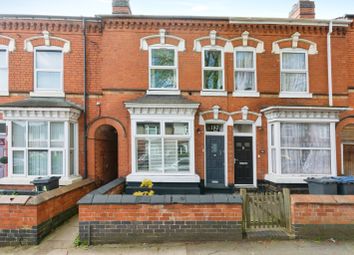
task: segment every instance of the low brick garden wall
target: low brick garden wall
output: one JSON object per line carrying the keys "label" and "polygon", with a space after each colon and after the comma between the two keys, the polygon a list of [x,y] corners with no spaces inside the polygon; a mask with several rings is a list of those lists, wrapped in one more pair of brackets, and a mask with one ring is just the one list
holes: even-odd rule
{"label": "low brick garden wall", "polygon": [[242,239],[242,201],[240,196],[232,195],[157,195],[150,197],[137,197],[130,195],[105,195],[104,194],[89,194],[79,201],[79,215],[80,237],[82,241],[86,241],[91,244],[105,244],[135,242],[189,241],[232,240],[238,240]]}
{"label": "low brick garden wall", "polygon": [[96,188],[94,181],[88,179],[73,184],[50,191],[42,193],[36,196],[0,196],[0,246],[17,245],[30,245],[37,244],[49,233],[54,229],[72,216],[77,213],[77,201],[91,191]]}
{"label": "low brick garden wall", "polygon": [[354,196],[343,196],[321,195],[292,195],[291,198],[292,223],[293,229],[298,239],[299,238],[322,239],[326,238],[345,239],[349,239],[354,240]]}

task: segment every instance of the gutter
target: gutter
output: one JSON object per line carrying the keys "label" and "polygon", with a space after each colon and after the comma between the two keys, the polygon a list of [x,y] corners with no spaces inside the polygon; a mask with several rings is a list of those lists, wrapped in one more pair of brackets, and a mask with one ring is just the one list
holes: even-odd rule
{"label": "gutter", "polygon": [[84,17],[82,18],[83,36],[83,73],[84,93],[84,179],[88,178],[88,174],[87,165],[88,165],[87,160],[88,155],[87,154],[87,141],[88,137],[87,118],[88,109],[87,98],[87,59],[86,57],[87,53],[87,49],[86,45],[87,41],[86,34],[86,18]]}
{"label": "gutter", "polygon": [[331,35],[333,31],[333,21],[330,21],[329,24],[329,31],[327,35],[327,54],[328,72],[328,94],[329,106],[333,106],[333,88],[332,69],[332,54],[331,39]]}

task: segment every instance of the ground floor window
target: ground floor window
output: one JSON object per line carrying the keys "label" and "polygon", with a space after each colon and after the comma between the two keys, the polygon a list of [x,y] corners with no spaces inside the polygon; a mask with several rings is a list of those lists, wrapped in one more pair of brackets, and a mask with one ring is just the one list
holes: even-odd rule
{"label": "ground floor window", "polygon": [[331,167],[332,147],[335,146],[331,141],[331,123],[296,123],[278,122],[270,124],[270,135],[269,140],[270,144],[269,148],[270,158],[270,172],[275,174],[288,175],[330,175],[332,171]]}
{"label": "ground floor window", "polygon": [[68,122],[54,121],[12,121],[10,125],[9,140],[9,157],[10,175],[17,176],[28,176],[32,177],[53,175],[58,176],[71,176],[77,174],[77,157],[75,152],[77,147],[77,143],[75,137],[77,137],[77,124]]}
{"label": "ground floor window", "polygon": [[135,152],[136,172],[155,172],[163,174],[178,173],[191,173],[191,141],[192,137],[191,132],[191,122],[178,122],[158,121],[156,122],[136,122],[134,138],[135,142]]}

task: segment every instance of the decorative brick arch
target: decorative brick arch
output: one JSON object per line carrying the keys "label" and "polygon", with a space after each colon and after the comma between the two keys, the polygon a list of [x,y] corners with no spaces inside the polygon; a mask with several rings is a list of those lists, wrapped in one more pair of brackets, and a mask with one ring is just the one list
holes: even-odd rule
{"label": "decorative brick arch", "polygon": [[12,38],[7,36],[1,35],[0,36],[0,46],[6,46],[9,52],[14,52],[16,49],[16,44],[15,39]]}
{"label": "decorative brick arch", "polygon": [[218,120],[223,121],[229,125],[229,126],[233,126],[236,121],[242,121],[240,120],[252,122],[258,127],[262,127],[262,114],[250,111],[249,110],[248,106],[244,106],[240,111],[232,112],[231,113],[221,110],[220,110],[220,106],[216,105],[212,107],[212,110],[201,112],[199,121],[200,125],[204,125],[205,121],[212,120]]}
{"label": "decorative brick arch", "polygon": [[309,55],[314,55],[318,54],[317,45],[316,43],[305,39],[300,38],[301,34],[298,32],[296,32],[289,38],[278,40],[272,43],[272,53],[275,54],[280,54],[281,50],[281,49],[286,48],[298,49],[302,49],[307,51]]}
{"label": "decorative brick arch", "polygon": [[53,46],[57,47],[62,48],[64,54],[65,53],[69,53],[71,50],[71,45],[70,41],[67,40],[62,38],[51,36],[49,32],[47,31],[43,31],[42,33],[43,35],[34,36],[29,38],[25,39],[24,44],[24,50],[28,52],[33,52],[35,47],[42,46]]}
{"label": "decorative brick arch", "polygon": [[96,132],[103,126],[108,126],[112,127],[116,130],[117,134],[118,142],[118,157],[117,155],[118,163],[118,177],[123,177],[127,176],[130,172],[130,151],[129,144],[127,139],[128,135],[125,128],[121,122],[117,119],[110,117],[102,117],[95,119],[88,124],[88,147],[87,145],[88,153],[88,176],[96,181],[98,178],[98,174],[96,170],[95,152],[100,148],[96,148]]}

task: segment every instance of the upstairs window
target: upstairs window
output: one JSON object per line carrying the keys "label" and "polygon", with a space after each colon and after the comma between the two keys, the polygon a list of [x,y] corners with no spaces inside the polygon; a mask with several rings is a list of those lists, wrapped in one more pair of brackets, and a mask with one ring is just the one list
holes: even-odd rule
{"label": "upstairs window", "polygon": [[150,89],[153,90],[171,90],[171,89],[175,90],[178,88],[177,81],[177,50],[173,47],[152,47],[150,50]]}
{"label": "upstairs window", "polygon": [[224,54],[222,49],[216,48],[207,48],[203,50],[203,90],[208,91],[224,91]]}
{"label": "upstairs window", "polygon": [[308,93],[308,75],[307,52],[297,52],[285,51],[281,53],[281,93]]}
{"label": "upstairs window", "polygon": [[0,94],[3,93],[7,93],[8,91],[8,75],[9,77],[8,70],[8,53],[7,49],[3,48],[0,48]]}
{"label": "upstairs window", "polygon": [[235,91],[240,92],[255,92],[256,90],[256,54],[254,50],[236,50],[235,53]]}
{"label": "upstairs window", "polygon": [[63,54],[62,50],[40,49],[35,50],[35,91],[52,92],[63,92]]}

